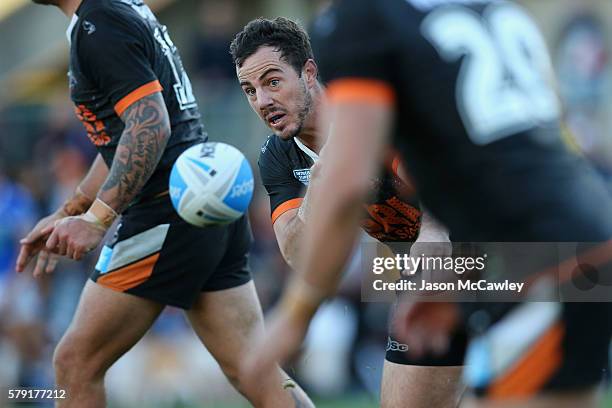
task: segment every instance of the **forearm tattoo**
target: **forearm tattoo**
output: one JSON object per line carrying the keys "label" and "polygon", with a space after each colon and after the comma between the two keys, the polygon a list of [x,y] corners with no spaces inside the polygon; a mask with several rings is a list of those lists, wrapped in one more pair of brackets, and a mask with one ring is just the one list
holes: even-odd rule
{"label": "forearm tattoo", "polygon": [[161,93],[155,93],[139,100],[126,109],[121,116],[125,124],[125,128],[118,144],[109,174],[99,193],[99,197],[118,213],[124,211],[144,185],[154,171],[161,157],[170,134],[170,126],[167,110]]}

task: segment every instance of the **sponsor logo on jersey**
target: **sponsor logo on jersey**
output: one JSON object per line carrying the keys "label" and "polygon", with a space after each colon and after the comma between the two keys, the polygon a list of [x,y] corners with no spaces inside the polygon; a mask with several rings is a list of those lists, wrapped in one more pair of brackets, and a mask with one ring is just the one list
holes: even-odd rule
{"label": "sponsor logo on jersey", "polygon": [[92,23],[86,20],[82,23],[83,28],[87,33],[89,35],[93,34],[96,30],[96,26]]}
{"label": "sponsor logo on jersey", "polygon": [[294,169],[293,171],[294,177],[298,180],[303,184],[307,186],[309,184],[311,168],[306,168],[304,169]]}

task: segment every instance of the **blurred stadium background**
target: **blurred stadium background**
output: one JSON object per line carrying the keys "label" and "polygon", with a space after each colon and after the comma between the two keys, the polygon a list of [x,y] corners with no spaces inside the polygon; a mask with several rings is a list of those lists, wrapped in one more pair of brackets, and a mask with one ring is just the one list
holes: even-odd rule
{"label": "blurred stadium background", "polygon": [[[39,217],[52,211],[74,190],[95,154],[80,123],[76,120],[67,92],[67,19],[53,7],[36,7],[27,0],[0,0],[0,191],[0,396],[6,395],[3,389],[16,386],[49,387],[53,385],[51,352],[70,321],[82,287],[95,261],[95,254],[80,263],[64,261],[53,274],[35,282],[28,273],[19,277],[13,270],[18,241]],[[235,72],[227,51],[230,39],[247,21],[258,16],[285,16],[299,19],[306,27],[316,11],[325,5],[325,1],[285,0],[146,0],[169,30],[182,55],[196,92],[210,138],[240,146],[255,168],[259,148],[268,133],[249,108],[235,80]],[[566,123],[581,149],[612,184],[612,60],[612,2],[608,0],[524,0],[525,6],[533,12],[548,40],[559,77],[559,88],[567,107]],[[313,325],[303,355],[290,369],[323,407],[376,407],[386,336],[386,304],[360,304],[360,278],[353,267],[344,284],[341,298],[326,306]],[[247,406],[243,399],[232,390],[213,360],[193,335],[178,310],[169,308],[143,341],[114,366],[106,379],[112,407],[209,407],[230,408]],[[251,264],[262,303],[266,309],[273,305],[288,271],[278,251],[269,220],[268,200],[261,187],[253,199],[251,218],[256,239]],[[0,397],[0,408],[8,403]],[[612,397],[604,405],[612,408]]]}

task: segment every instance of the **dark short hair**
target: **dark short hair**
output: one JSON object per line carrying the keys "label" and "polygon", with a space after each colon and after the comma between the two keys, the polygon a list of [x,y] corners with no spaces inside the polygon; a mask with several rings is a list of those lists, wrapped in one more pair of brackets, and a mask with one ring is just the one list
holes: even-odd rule
{"label": "dark short hair", "polygon": [[245,60],[252,55],[262,46],[271,46],[281,53],[281,57],[294,68],[300,76],[303,67],[308,59],[313,59],[313,55],[309,37],[305,30],[292,20],[282,17],[277,17],[272,20],[263,18],[258,18],[251,21],[236,35],[230,46],[230,53],[236,66],[241,67]]}

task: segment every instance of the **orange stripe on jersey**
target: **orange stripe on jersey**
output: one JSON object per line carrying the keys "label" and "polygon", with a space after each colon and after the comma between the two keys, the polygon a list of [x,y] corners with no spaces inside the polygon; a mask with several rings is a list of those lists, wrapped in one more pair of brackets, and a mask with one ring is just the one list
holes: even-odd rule
{"label": "orange stripe on jersey", "polygon": [[401,162],[399,157],[397,156],[396,155],[392,161],[391,166],[391,168],[393,173],[396,177],[400,177],[398,173],[398,170]]}
{"label": "orange stripe on jersey", "polygon": [[282,203],[273,211],[272,216],[272,223],[274,223],[281,215],[290,210],[298,208],[302,205],[303,198],[294,198],[296,199],[291,199]]}
{"label": "orange stripe on jersey", "polygon": [[551,328],[534,344],[526,355],[505,375],[493,383],[491,387],[489,396],[494,399],[515,398],[524,398],[532,396],[538,392],[555,373],[562,363],[562,343],[565,330],[561,323],[558,323]]}
{"label": "orange stripe on jersey", "polygon": [[404,165],[400,155],[396,150],[390,149],[385,162],[386,169],[391,172],[393,176],[400,180],[401,182],[396,188],[402,199],[407,200],[415,199],[416,195],[416,190],[414,186],[414,182],[411,176],[408,172],[405,165]]}
{"label": "orange stripe on jersey", "polygon": [[139,261],[103,275],[98,278],[97,283],[101,285],[117,291],[123,292],[129,289],[137,286],[145,282],[151,275],[155,265],[160,255],[159,252]]}
{"label": "orange stripe on jersey", "polygon": [[158,80],[155,80],[141,86],[124,97],[114,106],[115,111],[120,117],[126,109],[135,102],[142,98],[163,90],[163,88]]}
{"label": "orange stripe on jersey", "polygon": [[389,83],[378,80],[358,78],[345,78],[332,81],[327,87],[327,91],[330,101],[337,103],[348,102],[361,102],[382,105],[394,105],[395,101],[395,91]]}

